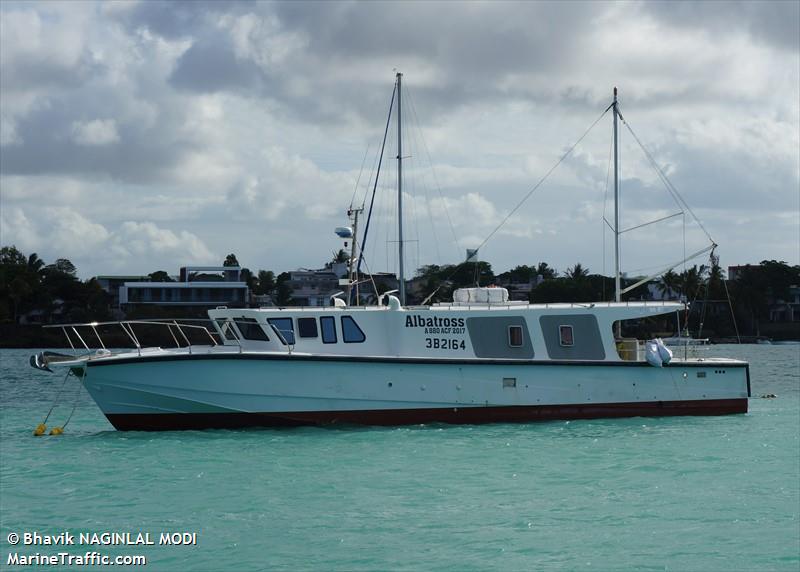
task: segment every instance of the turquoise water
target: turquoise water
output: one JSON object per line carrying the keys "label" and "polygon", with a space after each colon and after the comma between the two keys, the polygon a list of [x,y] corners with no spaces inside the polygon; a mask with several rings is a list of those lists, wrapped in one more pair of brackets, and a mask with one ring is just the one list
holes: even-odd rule
{"label": "turquoise water", "polygon": [[[560,422],[513,425],[261,430],[146,433],[116,433],[85,393],[63,437],[34,438],[30,433],[45,415],[62,379],[30,368],[26,362],[31,350],[0,350],[0,569],[7,569],[8,552],[54,554],[59,552],[145,555],[148,564],[140,570],[704,570],[800,570],[800,346],[714,346],[706,354],[750,359],[754,396],[774,392],[776,399],[752,399],[748,415]],[[9,532],[53,534],[64,532],[150,532],[157,542],[159,532],[197,532],[197,546],[9,546]],[[58,409],[50,426],[68,416],[71,405]],[[63,400],[71,404],[76,394],[74,384]]]}

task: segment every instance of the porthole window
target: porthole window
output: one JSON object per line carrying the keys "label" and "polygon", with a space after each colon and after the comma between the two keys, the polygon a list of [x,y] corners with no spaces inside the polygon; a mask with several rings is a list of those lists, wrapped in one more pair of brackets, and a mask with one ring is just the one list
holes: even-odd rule
{"label": "porthole window", "polygon": [[269,341],[268,337],[262,328],[258,323],[256,319],[252,318],[241,317],[235,320],[237,326],[243,338],[248,340]]}
{"label": "porthole window", "polygon": [[523,347],[523,330],[522,326],[518,326],[508,326],[508,343],[510,347]]}
{"label": "porthole window", "polygon": [[349,316],[342,316],[341,321],[343,341],[346,343],[360,343],[365,341],[365,335],[353,318]]}
{"label": "porthole window", "polygon": [[290,318],[268,318],[268,323],[276,329],[280,333],[279,340],[281,336],[286,343],[286,344],[293,345],[295,344],[295,338],[293,326],[293,320]]}
{"label": "porthole window", "polygon": [[559,328],[560,345],[563,347],[570,347],[574,346],[573,326],[569,325],[560,325]]}
{"label": "porthole window", "polygon": [[298,333],[300,338],[314,338],[318,337],[318,332],[316,318],[297,318],[298,328]]}

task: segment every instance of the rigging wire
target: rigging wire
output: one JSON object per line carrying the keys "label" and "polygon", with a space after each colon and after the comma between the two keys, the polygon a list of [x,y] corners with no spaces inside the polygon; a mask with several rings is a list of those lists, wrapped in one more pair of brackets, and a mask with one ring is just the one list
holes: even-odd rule
{"label": "rigging wire", "polygon": [[[360,182],[363,172],[365,163],[370,149],[370,145],[368,144],[362,161],[361,166],[357,180],[355,184],[353,193],[351,197],[350,205],[350,209],[354,208],[353,207]],[[366,199],[366,193],[365,195],[364,202]],[[363,201],[362,203],[362,209],[363,207]]]}
{"label": "rigging wire", "polygon": [[410,109],[416,123],[420,132],[420,137],[430,166],[436,189],[441,201],[453,238],[455,244],[460,254],[461,250],[460,244],[452,222],[447,204],[442,192],[441,188],[426,141],[422,133],[417,115],[413,97],[409,89],[406,87],[407,99],[410,105]]}
{"label": "rigging wire", "polygon": [[[416,261],[413,265],[413,269],[420,267],[419,246],[419,230],[420,225],[417,215],[417,191],[418,177],[414,175],[419,170],[415,160],[416,156],[416,141],[413,130],[407,123],[403,128],[404,140],[408,149],[407,154],[403,159],[408,159],[408,166],[404,171],[404,189],[409,189],[410,203],[411,232],[414,237],[414,241],[409,240],[406,242],[415,242],[415,249]],[[406,112],[408,105],[406,102]],[[406,257],[407,260],[412,257]]]}
{"label": "rigging wire", "polygon": [[[606,216],[606,211],[608,199],[608,193],[610,177],[610,173],[613,157],[613,137],[609,137],[609,154],[607,170],[607,175],[605,185],[603,203],[602,230],[602,234],[601,238],[602,242],[602,258],[603,262],[602,267],[603,274],[605,277],[606,269],[606,226],[608,223]],[[605,291],[606,283],[604,279],[602,282],[602,299],[605,300]]]}
{"label": "rigging wire", "polygon": [[[600,121],[613,106],[613,104],[605,109],[583,133],[566,151],[533,187],[517,204],[483,241],[475,250],[476,254],[513,215],[533,194],[545,181],[552,173],[574,150]],[[457,263],[453,268],[449,275],[442,281],[440,285],[423,300],[422,305],[425,305],[441,288],[446,283],[453,277],[461,265]],[[479,263],[476,255],[476,270]]]}
{"label": "rigging wire", "polygon": [[[424,193],[425,201],[424,206],[431,228],[436,255],[436,260],[440,265],[443,259],[441,253],[438,235],[436,228],[436,224],[434,222],[429,190],[425,180],[424,172],[419,172],[420,176],[415,179],[415,186],[418,178]],[[413,107],[413,102],[409,96],[406,100],[412,109],[412,126],[417,128],[411,130],[411,142],[412,146],[415,151],[414,156],[421,155],[419,151],[420,147],[417,135],[419,135],[419,140],[424,144],[425,142],[421,127]],[[420,166],[416,171],[421,171],[421,159]],[[419,242],[416,249],[419,251]],[[417,236],[418,241],[420,236]]]}
{"label": "rigging wire", "polygon": [[600,115],[579,138],[575,143],[570,146],[567,150],[545,174],[534,186],[517,204],[483,241],[475,250],[480,250],[494,235],[516,212],[545,181],[550,175],[572,152],[583,140],[589,133],[605,115],[612,106],[608,106]]}
{"label": "rigging wire", "polygon": [[677,190],[664,172],[641,141],[633,130],[630,124],[620,115],[620,118],[637,143],[644,153],[651,165],[655,170],[668,190],[680,207],[689,212],[689,213],[707,237],[712,244],[717,244],[702,223],[682,196]]}
{"label": "rigging wire", "polygon": [[737,324],[735,314],[733,309],[732,302],[727,286],[727,282],[723,277],[722,282],[725,289],[727,299],[737,339],[737,343],[740,344],[742,343]]}
{"label": "rigging wire", "polygon": [[[369,227],[371,218],[375,195],[380,174],[380,170],[388,132],[391,119],[392,111],[394,104],[395,95],[397,91],[397,83],[395,83],[393,88],[385,130],[377,169],[375,177],[375,182],[373,187],[373,191],[365,229],[362,244],[366,245]],[[359,255],[359,260],[356,271],[356,275],[360,270],[361,262],[363,258]]]}

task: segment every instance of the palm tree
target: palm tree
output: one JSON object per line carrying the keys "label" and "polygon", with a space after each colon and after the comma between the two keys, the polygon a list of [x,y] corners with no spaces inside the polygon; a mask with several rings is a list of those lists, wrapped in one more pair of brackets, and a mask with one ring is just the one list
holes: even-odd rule
{"label": "palm tree", "polygon": [[13,317],[15,325],[18,321],[19,309],[22,300],[32,292],[31,286],[29,284],[22,276],[16,276],[10,283],[8,287],[8,295],[13,303]]}
{"label": "palm tree", "polygon": [[27,270],[33,274],[38,275],[45,266],[44,261],[38,257],[37,253],[33,253],[28,256],[27,262]]}
{"label": "palm tree", "polygon": [[711,258],[711,265],[708,274],[708,287],[710,297],[716,299],[722,298],[725,296],[723,283],[724,277],[724,273],[719,264],[719,256],[712,253]]}
{"label": "palm tree", "polygon": [[680,274],[678,282],[682,294],[690,301],[694,300],[699,295],[702,282],[702,274],[704,271],[704,267],[699,268],[695,265]]}
{"label": "palm tree", "polygon": [[768,297],[767,293],[768,285],[759,267],[747,265],[740,273],[734,284],[734,303],[736,308],[744,312],[749,319],[750,331],[760,336],[760,318],[765,315],[768,307]]}
{"label": "palm tree", "polygon": [[581,280],[589,275],[589,269],[583,267],[581,263],[577,263],[572,267],[567,269],[565,276],[571,279],[577,281]]}
{"label": "palm tree", "polygon": [[678,285],[680,281],[680,277],[671,269],[663,274],[657,285],[658,288],[661,292],[663,298],[667,298],[673,296],[678,290]]}
{"label": "palm tree", "polygon": [[553,279],[557,277],[557,271],[549,266],[546,262],[540,262],[536,268],[536,274],[542,276],[543,280]]}
{"label": "palm tree", "polygon": [[334,263],[342,263],[347,262],[350,258],[348,254],[344,249],[340,249],[336,254],[335,252],[332,261]]}

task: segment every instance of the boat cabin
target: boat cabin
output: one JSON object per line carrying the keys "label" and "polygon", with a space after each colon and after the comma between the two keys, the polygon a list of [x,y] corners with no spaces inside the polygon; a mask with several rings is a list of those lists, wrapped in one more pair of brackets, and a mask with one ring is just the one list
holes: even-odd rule
{"label": "boat cabin", "polygon": [[402,307],[397,297],[388,296],[386,305],[359,307],[346,306],[245,309],[216,308],[208,314],[224,344],[238,346],[247,351],[256,351],[361,356],[382,356],[468,360],[602,361],[639,361],[644,357],[638,340],[615,339],[613,328],[616,322],[675,312],[685,309],[679,302],[622,302],[535,304],[509,302],[501,293],[470,292],[457,294],[454,302],[430,306]]}

